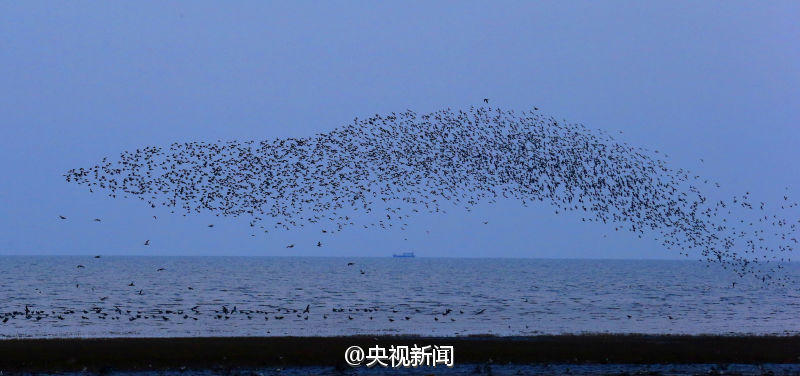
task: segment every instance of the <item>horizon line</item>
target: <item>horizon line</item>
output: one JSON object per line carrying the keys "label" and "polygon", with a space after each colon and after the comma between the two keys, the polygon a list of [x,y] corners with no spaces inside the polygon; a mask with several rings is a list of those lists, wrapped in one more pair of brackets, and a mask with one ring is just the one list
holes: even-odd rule
{"label": "horizon line", "polygon": [[[0,257],[93,257],[97,256],[106,257],[226,257],[259,258],[267,258],[271,257],[278,258],[394,258],[392,254],[376,256],[358,255],[258,255],[236,254],[229,255],[219,254],[189,254],[185,255],[177,254],[165,254],[161,255],[145,254],[114,254],[92,253],[73,253],[65,254],[43,253],[22,254],[18,253],[4,253],[0,252]],[[411,258],[440,259],[520,259],[543,260],[601,260],[624,261],[705,261],[701,258],[628,258],[606,257],[536,257],[514,256],[434,256],[416,255]]]}

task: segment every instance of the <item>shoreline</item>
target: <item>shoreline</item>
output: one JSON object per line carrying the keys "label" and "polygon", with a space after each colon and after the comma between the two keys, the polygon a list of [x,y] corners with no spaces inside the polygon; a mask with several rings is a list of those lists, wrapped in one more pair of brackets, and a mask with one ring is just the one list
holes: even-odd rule
{"label": "shoreline", "polygon": [[469,337],[367,336],[321,337],[206,337],[158,338],[60,338],[0,340],[0,370],[24,372],[95,371],[111,368],[115,370],[144,370],[279,367],[299,367],[308,366],[349,368],[344,361],[344,350],[355,344],[365,349],[378,345],[388,349],[391,345],[453,345],[456,364],[625,364],[760,364],[764,363],[800,364],[800,335],[786,336],[584,334],[580,335],[549,335],[522,337],[473,336]]}

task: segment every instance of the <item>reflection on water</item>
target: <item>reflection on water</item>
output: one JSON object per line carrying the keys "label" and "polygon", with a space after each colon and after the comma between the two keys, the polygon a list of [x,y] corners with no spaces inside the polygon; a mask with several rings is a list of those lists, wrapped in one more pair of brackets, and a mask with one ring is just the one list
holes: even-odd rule
{"label": "reflection on water", "polygon": [[768,286],[698,262],[606,260],[330,258],[219,257],[12,257],[0,257],[0,337],[228,336],[394,334],[413,334],[446,336],[476,334],[521,335],[592,332],[631,333],[721,333],[800,334],[800,283],[800,263],[785,266],[795,282],[786,287]]}

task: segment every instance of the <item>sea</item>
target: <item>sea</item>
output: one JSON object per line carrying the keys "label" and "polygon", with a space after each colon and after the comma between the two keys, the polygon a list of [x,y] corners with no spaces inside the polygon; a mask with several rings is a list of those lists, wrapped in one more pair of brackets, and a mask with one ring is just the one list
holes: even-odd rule
{"label": "sea", "polygon": [[278,336],[397,335],[456,336],[482,335],[513,336],[572,333],[727,334],[797,335],[800,331],[800,263],[783,264],[791,282],[783,286],[771,285],[752,277],[743,278],[730,271],[698,261],[433,258],[185,257],[89,256],[1,256],[0,261],[0,338],[96,337]]}

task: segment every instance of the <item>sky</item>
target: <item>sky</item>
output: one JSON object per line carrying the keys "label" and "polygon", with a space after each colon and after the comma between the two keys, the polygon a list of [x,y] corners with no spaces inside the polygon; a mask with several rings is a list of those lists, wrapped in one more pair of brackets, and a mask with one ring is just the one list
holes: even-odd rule
{"label": "sky", "polygon": [[585,223],[568,215],[556,216],[548,206],[526,207],[512,201],[415,218],[407,231],[351,229],[323,238],[313,230],[276,232],[267,237],[250,238],[246,219],[170,215],[167,209],[151,209],[138,200],[112,199],[66,182],[62,174],[71,168],[86,167],[126,150],[188,141],[253,140],[310,136],[373,114],[411,109],[419,113],[478,105],[487,97],[491,105],[522,111],[537,106],[543,113],[616,133],[621,141],[669,153],[671,165],[690,169],[719,182],[731,195],[751,191],[754,199],[777,200],[787,187],[800,187],[800,3],[795,1],[744,2],[649,1],[645,2],[574,1],[521,2],[445,1],[378,2],[368,1],[285,2],[245,1],[55,1],[0,2],[0,254],[351,256],[385,256],[404,250],[431,257],[649,258],[677,258],[677,252],[663,249],[656,240],[614,232],[612,226]]}

